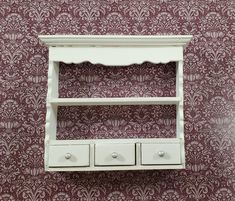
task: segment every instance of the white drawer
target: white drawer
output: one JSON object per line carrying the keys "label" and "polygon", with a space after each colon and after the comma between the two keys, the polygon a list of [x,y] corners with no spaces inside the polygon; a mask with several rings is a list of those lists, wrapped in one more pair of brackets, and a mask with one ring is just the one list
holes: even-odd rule
{"label": "white drawer", "polygon": [[165,164],[181,164],[181,160],[180,145],[179,143],[171,144],[161,144],[156,143],[154,144],[142,143],[141,146],[141,161],[142,165],[146,165]]}
{"label": "white drawer", "polygon": [[65,167],[72,166],[89,166],[89,145],[55,145],[49,147],[49,167]]}
{"label": "white drawer", "polygon": [[135,144],[107,144],[104,143],[100,144],[96,144],[95,147],[95,165],[100,166],[107,166],[118,165],[122,166],[127,165],[135,165]]}

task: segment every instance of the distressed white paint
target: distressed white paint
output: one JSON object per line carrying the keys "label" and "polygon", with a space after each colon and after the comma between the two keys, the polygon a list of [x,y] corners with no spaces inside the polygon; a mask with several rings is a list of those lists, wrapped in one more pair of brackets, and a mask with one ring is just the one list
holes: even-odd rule
{"label": "distressed white paint", "polygon": [[[111,170],[128,170],[151,169],[179,169],[185,167],[184,134],[183,99],[183,49],[193,36],[170,35],[168,36],[127,36],[108,35],[98,36],[90,35],[86,36],[64,35],[43,35],[38,37],[49,46],[48,92],[47,97],[46,136],[45,137],[45,169],[49,171],[88,171]],[[175,104],[177,108],[177,112],[176,139],[125,139],[67,140],[66,141],[56,140],[57,114],[57,107],[61,105],[148,105],[151,104]],[[136,63],[142,63],[146,61],[156,63],[166,63],[171,61],[175,61],[177,65],[176,76],[176,97],[139,97],[117,98],[58,98],[58,65],[61,61],[67,63],[80,63],[85,61],[89,61],[93,63],[99,63],[112,66],[122,65],[128,65]],[[99,152],[98,162],[97,159],[97,153],[95,152],[97,147],[103,147],[103,143],[107,146],[111,147],[119,143],[128,144],[135,147],[134,156],[135,163],[132,165],[121,166],[125,163],[113,164],[102,163],[102,158],[107,153],[103,151]],[[164,146],[173,147],[174,153],[174,160],[168,160],[168,164],[155,163],[150,165],[153,162],[147,160],[146,156],[152,153],[152,143],[159,147]],[[86,162],[77,160],[77,163],[70,163],[68,159],[59,160],[60,157],[64,156],[69,150],[73,155],[84,154]],[[84,146],[89,145],[88,152],[78,147]],[[127,157],[130,152],[124,149],[122,155]],[[175,164],[180,157],[180,164]],[[75,146],[74,150],[70,150],[71,146]]]}

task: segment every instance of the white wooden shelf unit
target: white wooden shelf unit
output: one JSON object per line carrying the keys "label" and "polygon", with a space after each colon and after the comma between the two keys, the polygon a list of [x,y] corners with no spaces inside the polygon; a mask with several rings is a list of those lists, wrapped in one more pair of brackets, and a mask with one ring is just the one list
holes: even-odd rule
{"label": "white wooden shelf unit", "polygon": [[[48,171],[89,171],[112,170],[132,170],[155,169],[178,169],[185,168],[184,129],[183,104],[183,49],[193,36],[189,35],[149,36],[99,35],[40,35],[39,37],[49,48],[48,90],[47,99],[46,133],[45,136],[45,169]],[[162,105],[169,104],[176,105],[176,138],[117,139],[101,139],[79,140],[56,140],[57,116],[57,110],[58,106],[83,105],[158,105]],[[58,92],[59,72],[59,62],[72,63],[79,63],[89,61],[95,64],[101,64],[109,66],[124,66],[137,63],[140,64],[146,61],[157,63],[161,63],[176,62],[176,97],[140,97],[106,98],[59,98]]]}

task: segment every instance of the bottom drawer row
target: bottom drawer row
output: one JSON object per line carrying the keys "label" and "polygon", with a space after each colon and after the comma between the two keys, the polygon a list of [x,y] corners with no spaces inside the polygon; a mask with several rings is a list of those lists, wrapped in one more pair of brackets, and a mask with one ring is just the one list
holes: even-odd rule
{"label": "bottom drawer row", "polygon": [[[127,166],[136,165],[136,156],[137,158],[136,149],[136,144],[109,144],[102,143],[94,145],[94,166]],[[50,146],[49,151],[49,159],[48,163],[49,167],[85,167],[90,166],[90,145],[85,144],[83,145],[56,145]],[[176,164],[181,164],[180,143],[167,144],[147,143],[142,143],[140,146],[140,151],[139,156],[141,165],[153,165]]]}

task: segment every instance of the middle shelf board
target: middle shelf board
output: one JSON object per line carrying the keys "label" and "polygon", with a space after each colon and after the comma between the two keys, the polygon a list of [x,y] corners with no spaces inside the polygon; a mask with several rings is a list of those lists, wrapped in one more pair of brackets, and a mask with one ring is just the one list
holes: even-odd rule
{"label": "middle shelf board", "polygon": [[75,105],[79,106],[87,105],[85,106],[94,105],[174,105],[178,104],[181,100],[181,98],[179,97],[120,97],[116,98],[54,98],[49,100],[49,103],[59,106],[75,106]]}

